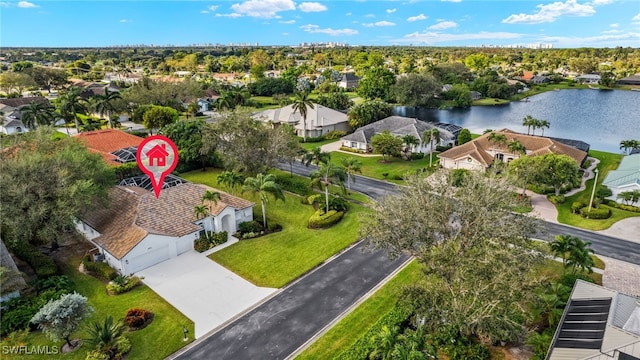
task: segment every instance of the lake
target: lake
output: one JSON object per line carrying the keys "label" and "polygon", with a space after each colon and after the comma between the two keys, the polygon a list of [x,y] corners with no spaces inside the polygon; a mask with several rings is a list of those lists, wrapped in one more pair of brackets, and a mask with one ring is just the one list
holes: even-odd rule
{"label": "lake", "polygon": [[[513,102],[505,105],[487,106],[475,106],[465,109],[442,110],[399,106],[394,108],[394,115],[413,117],[423,120],[454,124],[467,128],[473,133],[481,133],[486,129],[498,130],[504,128],[526,133],[526,127],[522,126],[522,120],[528,114],[537,119],[544,119],[550,122],[550,128],[544,130],[544,136],[558,137],[581,140],[590,144],[592,149],[620,153],[619,144],[621,140],[635,139],[640,141],[640,92],[634,91],[578,89],[551,91],[533,96],[526,101]],[[536,134],[541,134],[541,130],[537,129]]]}

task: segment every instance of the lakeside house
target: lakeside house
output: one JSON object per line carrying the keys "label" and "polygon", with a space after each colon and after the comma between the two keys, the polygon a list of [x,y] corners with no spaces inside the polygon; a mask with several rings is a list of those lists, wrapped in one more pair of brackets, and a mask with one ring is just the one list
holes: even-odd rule
{"label": "lakeside house", "polygon": [[599,84],[601,80],[601,76],[598,74],[584,74],[574,78],[575,81],[582,84]]}
{"label": "lakeside house", "polygon": [[640,298],[628,295],[594,284],[580,280],[576,280],[572,292],[554,336],[545,360],[587,359],[598,360],[629,360],[640,359]]}
{"label": "lakeside house", "polygon": [[567,155],[576,161],[579,166],[583,163],[587,156],[587,152],[561,142],[556,139],[546,137],[522,134],[508,129],[503,129],[495,132],[495,133],[504,135],[507,140],[506,144],[500,144],[494,143],[489,140],[490,133],[487,133],[471,141],[443,152],[438,155],[442,167],[450,169],[471,169],[484,171],[495,161],[509,162],[523,155],[519,153],[515,153],[509,150],[507,144],[512,141],[517,141],[521,143],[526,150],[524,155],[529,156],[542,155],[550,153]]}
{"label": "lakeside house", "polygon": [[[462,128],[458,126],[439,123],[434,123],[423,121],[417,119],[398,116],[391,116],[356,129],[353,133],[345,136],[341,138],[342,146],[348,148],[363,152],[370,152],[372,148],[371,143],[371,137],[384,131],[389,131],[393,135],[400,137],[411,135],[417,139],[419,144],[411,147],[412,153],[428,153],[434,150],[438,146],[453,146],[457,140],[457,136]],[[436,127],[440,133],[440,140],[434,143],[433,149],[428,139],[423,139],[423,132],[428,131]]]}
{"label": "lakeside house", "polygon": [[637,190],[640,191],[640,153],[633,154],[624,156],[616,170],[610,170],[602,184],[608,187],[612,192],[612,196],[607,198],[620,202],[623,200],[617,198],[619,193]]}
{"label": "lakeside house", "polygon": [[[312,108],[307,108],[306,129],[306,137],[318,137],[337,130],[348,132],[351,128],[348,123],[347,115],[345,113],[314,103]],[[299,111],[294,111],[292,104],[281,108],[267,110],[254,114],[252,117],[257,120],[276,126],[287,124],[293,126],[297,136],[303,137],[305,131],[301,115]]]}
{"label": "lakeside house", "polygon": [[[192,250],[194,243],[205,231],[235,233],[240,222],[253,221],[253,211],[254,203],[203,185],[184,183],[163,190],[162,194],[158,199],[151,191],[135,186],[117,186],[110,190],[110,204],[106,207],[100,207],[84,212],[76,224],[78,231],[97,247],[101,258],[122,275],[134,273]],[[202,198],[207,190],[219,191],[221,199],[215,204],[211,206],[206,217],[197,218],[194,208],[202,203]]]}
{"label": "lakeside house", "polygon": [[615,82],[619,85],[633,85],[640,86],[640,74],[636,74],[636,75],[629,76],[618,80]]}

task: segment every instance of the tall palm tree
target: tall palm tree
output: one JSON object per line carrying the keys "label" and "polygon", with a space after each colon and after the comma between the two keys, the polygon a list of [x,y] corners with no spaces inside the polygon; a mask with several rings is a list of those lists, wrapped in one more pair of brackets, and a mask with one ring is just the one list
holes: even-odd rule
{"label": "tall palm tree", "polygon": [[570,235],[556,235],[554,240],[549,243],[550,248],[554,256],[559,257],[563,259],[563,270],[567,265],[567,258],[570,247],[571,249],[571,244],[574,240],[575,237]]}
{"label": "tall palm tree", "polygon": [[427,143],[430,144],[430,162],[429,166],[433,165],[432,164],[433,153],[435,148],[434,142],[436,141],[440,142],[441,136],[440,131],[435,127],[434,127],[429,130],[425,130],[422,135],[423,140],[423,144]]}
{"label": "tall palm tree", "polygon": [[276,182],[276,178],[274,174],[269,174],[265,175],[260,173],[253,177],[249,177],[245,179],[243,189],[242,187],[242,192],[252,192],[257,194],[260,200],[263,217],[263,224],[265,229],[268,229],[266,214],[266,204],[268,201],[268,194],[272,195],[276,201],[281,200],[285,203],[285,198],[280,185]]}
{"label": "tall palm tree", "polygon": [[81,96],[83,89],[73,86],[68,88],[66,92],[61,95],[58,103],[59,105],[59,110],[63,118],[67,121],[72,119],[75,121],[76,131],[80,132],[79,120],[77,116],[78,113],[85,114],[87,109],[84,104],[83,105],[84,100]]}
{"label": "tall palm tree", "polygon": [[537,120],[530,115],[527,115],[523,120],[522,126],[527,126],[527,135],[531,134],[530,133],[531,127],[535,125]]}
{"label": "tall palm tree", "polygon": [[418,145],[419,144],[419,140],[414,136],[410,134],[409,134],[402,137],[404,145],[405,145],[404,151],[403,151],[408,160],[412,159],[411,158],[411,154],[413,150],[414,146]]}
{"label": "tall palm tree", "polygon": [[303,122],[303,142],[306,142],[306,131],[307,127],[306,121],[307,119],[308,109],[314,109],[314,106],[312,102],[309,98],[309,93],[305,91],[303,92],[298,92],[295,94],[294,101],[292,107],[294,113],[299,112],[302,118]]}
{"label": "tall palm tree", "polygon": [[49,104],[45,103],[32,101],[31,103],[24,107],[20,109],[21,119],[23,123],[28,129],[33,130],[38,126],[45,125],[49,125],[53,122],[55,117],[53,108]]}
{"label": "tall palm tree", "polygon": [[544,129],[550,127],[550,122],[546,120],[538,120],[537,127],[541,129],[542,131],[542,136],[544,136]]}
{"label": "tall palm tree", "polygon": [[593,253],[593,249],[590,248],[590,242],[581,240],[580,238],[574,237],[574,239],[571,243],[571,246],[569,250],[569,255],[565,266],[570,266],[572,269],[572,274],[576,273],[578,269],[592,273],[593,271],[594,261],[591,255]]}
{"label": "tall palm tree", "polygon": [[242,185],[243,181],[243,177],[240,173],[233,171],[225,171],[219,174],[217,178],[217,182],[226,186],[231,192],[235,194],[236,187]]}
{"label": "tall palm tree", "polygon": [[517,140],[512,140],[508,145],[508,149],[511,153],[523,155],[526,154],[526,148]]}
{"label": "tall palm tree", "polygon": [[624,150],[628,155],[630,151],[636,149],[640,147],[640,141],[636,140],[622,140],[620,143],[620,150],[624,149]]}
{"label": "tall palm tree", "polygon": [[206,203],[209,213],[212,213],[213,208],[221,199],[221,195],[219,192],[215,191],[207,190],[203,195],[201,200],[203,205]]}
{"label": "tall palm tree", "polygon": [[98,95],[94,96],[96,99],[96,109],[101,116],[107,115],[108,118],[109,128],[114,128],[111,120],[111,114],[116,110],[114,103],[116,100],[121,99],[121,94],[116,91],[111,91],[107,88],[105,88],[105,93],[102,95]]}
{"label": "tall palm tree", "polygon": [[326,206],[325,211],[329,211],[329,199],[328,188],[330,184],[334,183],[338,185],[344,190],[344,182],[347,178],[346,174],[345,169],[333,163],[329,162],[327,163],[321,163],[318,169],[311,172],[309,176],[312,180],[312,185],[320,185],[324,187]]}
{"label": "tall palm tree", "polygon": [[355,173],[361,173],[362,162],[355,158],[351,157],[349,158],[341,158],[341,162],[347,176],[347,185],[349,193],[351,192],[351,181],[355,182]]}
{"label": "tall palm tree", "polygon": [[325,164],[329,162],[331,157],[330,153],[322,151],[320,147],[314,147],[311,151],[304,154],[302,158],[302,161],[307,167],[311,164],[318,166],[322,163]]}

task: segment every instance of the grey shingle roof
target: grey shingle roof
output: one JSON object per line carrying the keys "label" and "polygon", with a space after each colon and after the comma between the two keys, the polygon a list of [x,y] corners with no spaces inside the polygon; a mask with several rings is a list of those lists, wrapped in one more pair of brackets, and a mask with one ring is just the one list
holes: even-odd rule
{"label": "grey shingle roof", "polygon": [[389,130],[393,134],[398,136],[411,135],[415,136],[422,143],[422,134],[425,130],[429,130],[435,127],[439,129],[442,138],[446,140],[455,139],[455,135],[448,130],[440,126],[442,124],[428,122],[412,118],[397,116],[391,116],[359,128],[353,133],[341,138],[342,140],[369,143],[372,136],[385,130]]}

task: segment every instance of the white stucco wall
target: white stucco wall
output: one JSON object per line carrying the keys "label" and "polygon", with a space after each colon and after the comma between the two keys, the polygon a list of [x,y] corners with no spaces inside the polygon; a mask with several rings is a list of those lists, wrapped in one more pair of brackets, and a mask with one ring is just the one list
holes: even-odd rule
{"label": "white stucco wall", "polygon": [[191,249],[193,248],[193,241],[199,238],[199,231],[197,231],[178,238],[169,236],[153,234],[149,234],[120,260],[121,272],[124,274],[134,273],[161,262],[179,255],[179,251],[180,245],[189,244]]}
{"label": "white stucco wall", "polygon": [[484,171],[485,169],[484,165],[480,163],[474,159],[470,157],[455,160],[444,158],[440,158],[440,163],[443,168],[452,169],[463,169]]}
{"label": "white stucco wall", "polygon": [[28,131],[28,129],[23,126],[17,126],[19,127],[13,126],[7,126],[9,127],[0,126],[0,132],[9,135],[19,133],[29,132]]}

